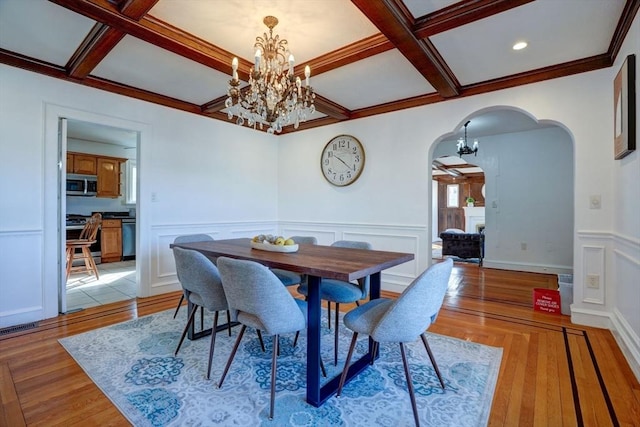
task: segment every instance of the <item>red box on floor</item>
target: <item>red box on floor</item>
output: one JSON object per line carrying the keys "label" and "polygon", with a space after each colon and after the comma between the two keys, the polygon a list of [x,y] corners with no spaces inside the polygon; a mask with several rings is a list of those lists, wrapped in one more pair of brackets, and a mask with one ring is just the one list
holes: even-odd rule
{"label": "red box on floor", "polygon": [[535,288],[533,291],[533,300],[534,310],[537,311],[555,314],[561,314],[561,308],[560,295],[558,290],[545,289],[541,288]]}

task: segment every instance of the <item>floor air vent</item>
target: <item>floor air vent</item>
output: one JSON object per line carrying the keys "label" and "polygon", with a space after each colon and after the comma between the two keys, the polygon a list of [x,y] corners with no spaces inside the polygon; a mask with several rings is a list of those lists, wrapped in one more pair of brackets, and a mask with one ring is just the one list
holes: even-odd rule
{"label": "floor air vent", "polygon": [[38,327],[38,322],[30,322],[32,323],[28,323],[20,325],[13,326],[2,329],[0,329],[0,336],[9,334],[26,330],[31,329]]}

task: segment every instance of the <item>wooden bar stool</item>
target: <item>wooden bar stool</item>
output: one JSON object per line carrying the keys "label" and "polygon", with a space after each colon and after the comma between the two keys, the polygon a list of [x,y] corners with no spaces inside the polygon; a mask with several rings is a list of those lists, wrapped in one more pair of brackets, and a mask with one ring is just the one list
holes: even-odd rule
{"label": "wooden bar stool", "polygon": [[[91,255],[90,246],[96,243],[96,237],[102,221],[102,217],[100,213],[94,213],[87,221],[78,239],[72,239],[66,240],[66,260],[67,264],[66,271],[66,279],[68,280],[71,271],[85,271],[90,274],[94,274],[98,280],[99,278],[98,269]],[[84,265],[75,267],[72,266],[74,260],[81,259],[84,261]],[[81,252],[76,252],[78,248]]]}

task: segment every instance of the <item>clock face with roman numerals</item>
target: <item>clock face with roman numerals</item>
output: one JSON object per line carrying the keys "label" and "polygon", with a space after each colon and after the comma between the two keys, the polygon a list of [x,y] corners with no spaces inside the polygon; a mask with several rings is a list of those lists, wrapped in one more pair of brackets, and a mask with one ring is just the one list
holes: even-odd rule
{"label": "clock face with roman numerals", "polygon": [[365,153],[362,145],[355,137],[348,135],[339,135],[330,140],[324,148],[321,157],[321,168],[323,175],[328,182],[337,186],[346,186],[356,181],[360,175],[364,167],[365,159]]}

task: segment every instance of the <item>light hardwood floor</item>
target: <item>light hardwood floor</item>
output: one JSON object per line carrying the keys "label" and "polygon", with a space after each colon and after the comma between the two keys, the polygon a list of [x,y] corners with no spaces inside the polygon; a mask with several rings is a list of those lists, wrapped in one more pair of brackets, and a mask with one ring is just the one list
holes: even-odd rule
{"label": "light hardwood floor", "polygon": [[[489,422],[493,426],[640,426],[640,386],[609,331],[572,324],[568,316],[537,313],[531,309],[532,288],[557,288],[555,276],[478,268],[474,265],[456,264],[444,305],[436,322],[429,331],[503,348],[503,357]],[[0,426],[116,426],[129,424],[120,413],[84,373],[56,340],[62,337],[79,333],[175,307],[180,293],[174,293],[156,297],[113,303],[39,322],[34,328],[0,335]]]}

